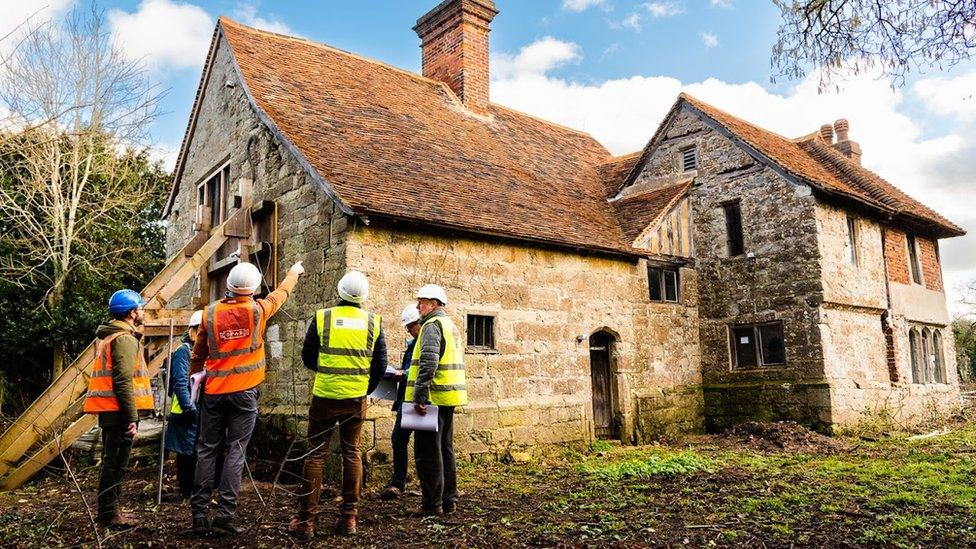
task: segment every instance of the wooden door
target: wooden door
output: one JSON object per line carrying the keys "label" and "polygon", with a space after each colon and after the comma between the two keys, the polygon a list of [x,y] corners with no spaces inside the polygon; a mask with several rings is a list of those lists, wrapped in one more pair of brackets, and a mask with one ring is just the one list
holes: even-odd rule
{"label": "wooden door", "polygon": [[602,331],[592,335],[589,340],[590,348],[590,359],[593,412],[595,435],[599,438],[612,438],[613,434],[612,390],[610,364],[610,355],[611,337]]}

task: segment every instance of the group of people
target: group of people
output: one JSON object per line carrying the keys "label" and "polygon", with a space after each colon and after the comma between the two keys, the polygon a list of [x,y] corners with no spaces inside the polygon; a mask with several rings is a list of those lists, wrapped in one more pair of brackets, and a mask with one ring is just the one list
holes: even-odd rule
{"label": "group of people", "polygon": [[[289,534],[304,539],[313,538],[320,514],[323,470],[333,432],[338,431],[342,457],[341,501],[334,531],[342,535],[354,535],[362,486],[361,433],[366,414],[367,398],[386,376],[399,383],[394,409],[398,412],[392,436],[393,475],[380,497],[384,499],[398,498],[406,488],[408,439],[413,431],[415,464],[422,494],[421,506],[411,511],[412,516],[431,516],[454,512],[457,504],[456,467],[453,446],[453,416],[455,408],[467,404],[462,343],[459,332],[445,312],[447,295],[441,286],[425,284],[401,314],[401,324],[410,336],[400,369],[387,369],[387,348],[381,317],[363,308],[369,293],[368,279],[362,272],[350,271],[339,280],[337,306],[318,310],[312,318],[300,352],[304,366],[315,372],[308,422],[308,436],[296,513],[287,528]],[[259,300],[253,296],[262,287],[263,276],[253,264],[238,263],[228,274],[226,297],[193,314],[180,346],[170,356],[172,405],[165,440],[166,449],[175,452],[179,494],[190,502],[194,534],[240,534],[245,530],[236,519],[237,499],[246,459],[246,452],[257,418],[260,387],[265,375],[264,332],[268,321],[284,304],[305,270],[298,261],[275,290]],[[133,527],[136,519],[120,511],[118,500],[132,442],[138,430],[140,412],[152,410],[154,403],[141,340],[144,300],[135,290],[119,290],[109,300],[110,321],[96,330],[96,354],[84,411],[97,414],[103,443],[98,492],[98,523],[107,527]],[[403,407],[417,416],[437,413],[436,431],[403,429]],[[203,374],[199,398],[194,399],[191,379]],[[216,489],[216,507],[211,518],[211,503]]]}

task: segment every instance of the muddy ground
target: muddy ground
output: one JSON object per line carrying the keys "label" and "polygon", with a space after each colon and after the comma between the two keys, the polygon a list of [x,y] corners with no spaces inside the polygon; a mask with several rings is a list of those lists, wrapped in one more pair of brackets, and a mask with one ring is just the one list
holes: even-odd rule
{"label": "muddy ground", "polygon": [[[136,466],[125,483],[126,507],[142,520],[140,528],[96,534],[81,498],[70,479],[53,474],[16,492],[0,495],[0,545],[7,547],[65,546],[205,547],[390,546],[398,545],[479,547],[522,546],[842,546],[976,546],[976,426],[968,422],[953,425],[948,434],[915,441],[899,435],[875,440],[828,438],[793,424],[748,424],[720,436],[695,436],[673,444],[637,447],[598,443],[583,449],[562,449],[528,462],[464,463],[459,471],[462,496],[458,512],[447,517],[418,520],[406,517],[406,509],[419,503],[417,494],[389,503],[377,499],[383,471],[374,471],[362,504],[359,536],[350,539],[331,536],[328,521],[320,526],[320,537],[310,544],[297,543],[282,532],[292,511],[294,486],[245,479],[238,513],[248,533],[233,538],[196,538],[190,535],[188,506],[171,501],[155,508],[156,470],[147,464]],[[97,469],[81,469],[76,472],[83,494],[92,505]]]}

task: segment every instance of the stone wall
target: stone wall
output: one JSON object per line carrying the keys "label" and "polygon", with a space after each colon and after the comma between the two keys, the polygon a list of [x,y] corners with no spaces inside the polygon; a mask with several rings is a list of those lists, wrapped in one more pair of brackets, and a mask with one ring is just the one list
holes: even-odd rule
{"label": "stone wall", "polygon": [[[252,180],[254,201],[271,200],[278,204],[278,242],[276,252],[277,275],[280,280],[293,262],[303,260],[307,272],[282,310],[269,321],[266,334],[267,354],[267,378],[262,388],[261,413],[285,418],[305,416],[309,399],[311,372],[302,368],[299,352],[309,320],[316,309],[331,304],[335,297],[335,285],[345,268],[345,237],[350,219],[341,213],[303,170],[291,154],[262,123],[251,108],[232,64],[226,44],[220,43],[217,49],[211,73],[201,101],[195,131],[188,148],[179,191],[167,225],[167,252],[173,255],[193,237],[196,208],[196,185],[229,159],[231,181],[227,199],[232,205],[234,195],[239,194],[241,179]],[[171,305],[175,307],[191,307],[200,283],[195,280],[183,289]],[[259,267],[266,270],[274,266],[265,264]]]}
{"label": "stone wall", "polygon": [[[593,256],[441,232],[435,235],[405,226],[383,226],[376,222],[367,227],[360,226],[348,236],[348,267],[364,271],[371,280],[370,309],[384,315],[392,360],[403,352],[404,334],[396,321],[400,310],[413,300],[417,288],[430,281],[446,287],[450,301],[447,311],[463,333],[466,313],[494,315],[496,350],[465,355],[470,403],[456,419],[457,447],[464,454],[502,453],[552,443],[590,440],[593,435],[588,336],[601,330],[612,334],[612,378],[615,412],[623,440],[642,440],[674,430],[673,423],[692,431],[701,426],[700,377],[696,322],[697,290],[694,270],[682,269],[682,305],[648,303],[646,267],[642,262]],[[386,407],[373,407],[369,410],[380,434],[388,433],[394,418]],[[388,443],[380,439],[381,450]]]}
{"label": "stone wall", "polygon": [[[697,177],[691,192],[692,214],[699,285],[700,336],[707,429],[719,429],[750,418],[763,419],[790,418],[810,423],[829,422],[829,393],[823,374],[818,313],[822,295],[814,198],[808,187],[794,185],[754,159],[724,135],[687,109],[677,113],[644,167],[637,183],[647,185],[657,180],[666,181],[679,171],[681,150],[696,145],[698,153]],[[729,326],[764,322],[783,320],[787,359],[786,367],[734,370],[731,364]],[[754,256],[728,257],[723,205],[734,200],[740,201],[746,250]]]}

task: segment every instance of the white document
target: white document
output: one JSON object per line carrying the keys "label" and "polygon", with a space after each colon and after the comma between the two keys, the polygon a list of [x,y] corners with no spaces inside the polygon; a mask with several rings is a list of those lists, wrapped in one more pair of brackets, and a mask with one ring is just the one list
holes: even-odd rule
{"label": "white document", "polygon": [[397,396],[397,384],[394,378],[383,378],[375,389],[369,396],[375,399],[382,400],[395,401]]}
{"label": "white document", "polygon": [[437,432],[438,428],[438,407],[432,404],[428,404],[426,414],[422,416],[415,410],[413,403],[408,402],[404,402],[402,406],[402,412],[401,427],[404,429]]}
{"label": "white document", "polygon": [[203,371],[190,375],[191,385],[191,402],[197,403],[200,392],[201,385],[203,381],[206,376],[206,372],[204,369]]}

